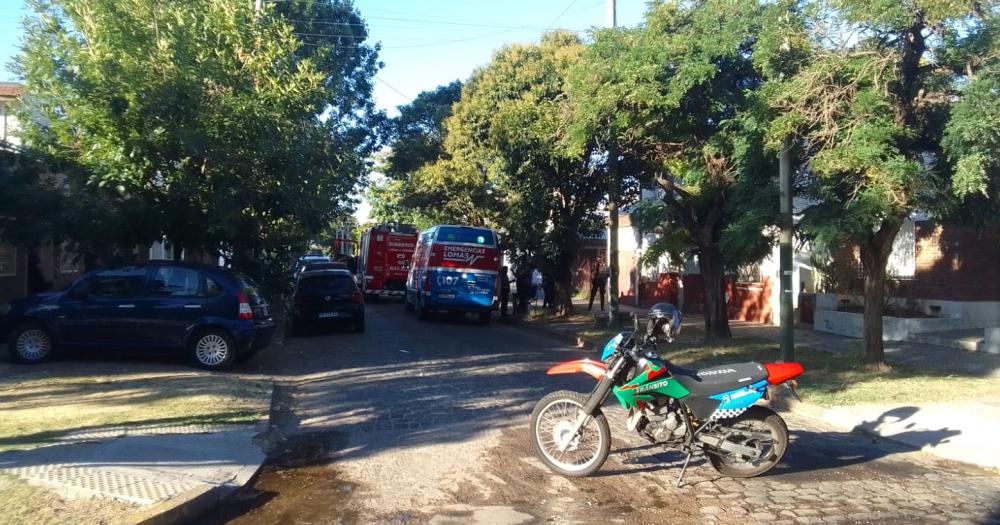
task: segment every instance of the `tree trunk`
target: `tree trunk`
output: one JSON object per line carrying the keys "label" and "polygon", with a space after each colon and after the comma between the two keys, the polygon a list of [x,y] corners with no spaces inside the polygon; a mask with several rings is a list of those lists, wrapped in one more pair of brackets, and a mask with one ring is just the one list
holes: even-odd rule
{"label": "tree trunk", "polygon": [[886,286],[886,272],[887,262],[892,250],[893,242],[901,226],[901,221],[882,222],[881,227],[868,238],[860,247],[860,253],[864,283],[864,302],[863,325],[864,352],[862,360],[865,365],[877,369],[885,368],[883,337],[883,320]]}
{"label": "tree trunk", "polygon": [[574,266],[577,261],[579,248],[578,235],[576,229],[565,235],[560,243],[558,262],[554,269],[555,300],[554,304],[558,315],[570,315],[574,312],[573,301],[573,282]]}
{"label": "tree trunk", "polygon": [[731,338],[731,333],[728,322],[728,314],[726,297],[724,268],[721,263],[721,256],[712,248],[701,247],[698,259],[704,290],[705,303],[704,307],[705,327],[708,338]]}

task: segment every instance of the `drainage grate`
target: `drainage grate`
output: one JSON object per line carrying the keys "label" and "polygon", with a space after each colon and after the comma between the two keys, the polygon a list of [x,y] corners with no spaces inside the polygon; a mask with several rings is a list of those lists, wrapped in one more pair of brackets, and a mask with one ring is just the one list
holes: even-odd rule
{"label": "drainage grate", "polygon": [[87,497],[100,496],[143,505],[147,505],[165,500],[203,484],[196,481],[175,478],[161,475],[158,479],[153,479],[126,468],[97,468],[61,465],[43,465],[9,469],[4,472],[20,477],[27,481],[59,488],[61,492],[71,496]]}

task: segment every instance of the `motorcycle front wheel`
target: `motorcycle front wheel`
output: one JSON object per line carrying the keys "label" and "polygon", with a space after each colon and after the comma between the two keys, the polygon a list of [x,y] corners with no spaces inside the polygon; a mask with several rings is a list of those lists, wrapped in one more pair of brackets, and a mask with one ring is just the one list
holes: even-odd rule
{"label": "motorcycle front wheel", "polygon": [[[589,418],[576,436],[570,436],[577,421],[581,409],[587,402],[587,395],[569,391],[558,391],[546,395],[536,404],[531,417],[531,434],[536,452],[542,461],[552,470],[564,476],[577,477],[589,476],[603,465],[610,451],[611,438],[609,426],[603,413],[599,411]],[[566,444],[565,448],[560,450],[562,444]]]}
{"label": "motorcycle front wheel", "polygon": [[[764,406],[752,406],[744,413],[731,420],[726,420],[721,423],[729,433],[725,440],[741,445],[751,447],[757,451],[757,458],[750,458],[723,451],[705,451],[711,464],[719,473],[729,477],[746,478],[758,476],[770,470],[780,462],[788,446],[788,429],[781,416]],[[770,437],[766,439],[761,439],[766,435]]]}

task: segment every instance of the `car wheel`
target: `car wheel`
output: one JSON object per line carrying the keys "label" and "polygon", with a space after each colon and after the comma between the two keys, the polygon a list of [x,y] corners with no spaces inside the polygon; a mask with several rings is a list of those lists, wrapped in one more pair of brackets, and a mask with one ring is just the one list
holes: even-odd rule
{"label": "car wheel", "polygon": [[360,317],[354,321],[354,326],[355,332],[360,333],[365,333],[365,317]]}
{"label": "car wheel", "polygon": [[51,357],[55,346],[52,336],[43,326],[36,323],[27,323],[18,327],[11,333],[8,343],[8,349],[15,360],[24,363],[42,363]]}
{"label": "car wheel", "polygon": [[232,339],[227,332],[217,329],[209,329],[198,332],[191,340],[190,349],[193,359],[199,367],[211,370],[216,370],[225,368],[233,362],[236,356],[236,350]]}

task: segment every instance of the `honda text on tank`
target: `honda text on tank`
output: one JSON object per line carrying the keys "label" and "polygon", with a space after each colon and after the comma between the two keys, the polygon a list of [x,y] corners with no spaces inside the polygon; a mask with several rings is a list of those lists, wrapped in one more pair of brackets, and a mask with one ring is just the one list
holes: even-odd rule
{"label": "honda text on tank", "polygon": [[403,296],[418,236],[414,226],[401,224],[380,224],[366,230],[361,237],[361,248],[359,266],[359,285],[364,295],[370,297]]}
{"label": "honda text on tank", "polygon": [[500,259],[496,234],[490,229],[469,226],[437,225],[422,232],[419,238],[406,284],[405,307],[409,310],[416,310],[419,320],[427,320],[432,311],[475,313],[483,324],[488,323],[496,300]]}

